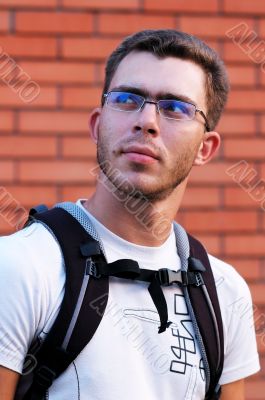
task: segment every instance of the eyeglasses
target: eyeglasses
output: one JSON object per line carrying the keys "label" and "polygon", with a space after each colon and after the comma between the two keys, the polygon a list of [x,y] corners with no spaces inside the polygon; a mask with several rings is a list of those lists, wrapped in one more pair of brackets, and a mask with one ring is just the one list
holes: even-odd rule
{"label": "eyeglasses", "polygon": [[165,118],[170,119],[181,121],[189,120],[193,120],[197,112],[204,118],[205,122],[206,131],[210,131],[209,125],[206,117],[203,111],[197,108],[194,104],[174,99],[166,99],[155,101],[147,100],[142,96],[134,93],[119,91],[111,91],[102,95],[105,100],[107,105],[111,108],[118,111],[131,112],[137,112],[141,110],[146,103],[151,104],[155,104],[160,115],[161,115]]}

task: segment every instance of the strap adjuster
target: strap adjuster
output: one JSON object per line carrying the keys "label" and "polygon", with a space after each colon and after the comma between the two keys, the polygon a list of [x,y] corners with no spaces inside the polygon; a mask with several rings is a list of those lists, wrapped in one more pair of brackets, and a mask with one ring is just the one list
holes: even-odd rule
{"label": "strap adjuster", "polygon": [[162,286],[169,286],[175,283],[183,284],[182,283],[182,271],[180,270],[176,271],[165,268],[162,268],[157,271],[158,273],[158,277],[159,281]]}
{"label": "strap adjuster", "polygon": [[56,377],[56,373],[52,370],[46,366],[42,366],[36,371],[35,380],[38,385],[42,386],[42,387],[47,389],[51,386],[53,382]]}
{"label": "strap adjuster", "polygon": [[101,274],[99,274],[97,266],[95,262],[89,257],[86,261],[86,274],[94,277],[95,278],[100,278],[101,276]]}

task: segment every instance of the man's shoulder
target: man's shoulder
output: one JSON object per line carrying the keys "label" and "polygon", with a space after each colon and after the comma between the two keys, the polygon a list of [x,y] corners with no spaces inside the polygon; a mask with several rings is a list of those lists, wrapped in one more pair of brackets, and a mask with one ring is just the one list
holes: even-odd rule
{"label": "man's shoulder", "polygon": [[217,279],[220,275],[221,276],[238,280],[242,280],[245,281],[243,279],[234,266],[210,254],[208,254],[208,256],[213,273]]}
{"label": "man's shoulder", "polygon": [[50,232],[40,223],[34,223],[29,226],[21,230],[6,236],[0,237],[0,265],[1,271],[8,268],[10,272],[15,272],[20,275],[24,273],[31,272],[39,268],[40,263],[50,265],[50,260],[61,262],[61,257],[60,248]]}
{"label": "man's shoulder", "polygon": [[233,266],[218,258],[209,254],[208,255],[209,259],[213,273],[217,289],[217,292],[219,296],[225,303],[234,301],[240,298],[245,298],[249,301],[251,297],[249,287],[244,279]]}

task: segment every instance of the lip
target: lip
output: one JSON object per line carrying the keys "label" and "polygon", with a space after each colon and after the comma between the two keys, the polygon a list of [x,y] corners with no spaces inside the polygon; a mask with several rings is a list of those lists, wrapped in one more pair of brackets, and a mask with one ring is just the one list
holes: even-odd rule
{"label": "lip", "polygon": [[133,145],[135,146],[130,146],[123,150],[123,153],[128,154],[137,154],[149,157],[154,159],[157,160],[159,159],[158,155],[149,148],[144,146],[137,146]]}

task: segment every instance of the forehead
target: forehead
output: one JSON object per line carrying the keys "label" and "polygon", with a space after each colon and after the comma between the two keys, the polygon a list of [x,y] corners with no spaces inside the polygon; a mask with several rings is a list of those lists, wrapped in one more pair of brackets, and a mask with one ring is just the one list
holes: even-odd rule
{"label": "forehead", "polygon": [[123,85],[135,87],[144,89],[154,96],[158,93],[171,93],[177,95],[187,96],[202,108],[206,104],[205,95],[205,74],[201,67],[189,60],[184,60],[174,57],[168,57],[161,59],[148,52],[135,52],[130,53],[122,60],[117,69],[110,84],[109,90]]}

